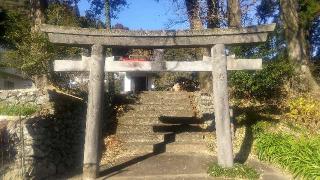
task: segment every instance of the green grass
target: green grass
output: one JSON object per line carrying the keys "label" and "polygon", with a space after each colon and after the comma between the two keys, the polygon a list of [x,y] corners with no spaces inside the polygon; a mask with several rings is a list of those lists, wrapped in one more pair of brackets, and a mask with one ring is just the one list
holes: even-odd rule
{"label": "green grass", "polygon": [[32,104],[16,105],[0,104],[0,115],[14,116],[23,115],[21,116],[26,116],[31,115],[38,111],[38,107],[37,106]]}
{"label": "green grass", "polygon": [[224,168],[215,163],[211,164],[213,165],[210,165],[208,172],[211,176],[218,177],[236,178],[249,179],[259,179],[259,173],[254,169],[243,164],[235,164],[234,167],[230,168]]}
{"label": "green grass", "polygon": [[291,135],[266,133],[261,135],[257,138],[256,147],[257,152],[260,160],[268,161],[279,165],[285,169],[289,170],[296,178],[309,179],[320,179],[320,136],[311,137],[300,137],[298,138]]}

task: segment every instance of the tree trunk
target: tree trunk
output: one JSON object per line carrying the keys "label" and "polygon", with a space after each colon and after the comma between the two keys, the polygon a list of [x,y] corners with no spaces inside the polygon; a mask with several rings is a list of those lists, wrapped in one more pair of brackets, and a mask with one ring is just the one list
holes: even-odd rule
{"label": "tree trunk", "polygon": [[[207,28],[217,28],[220,26],[219,23],[220,22],[219,15],[219,4],[218,0],[207,0],[207,5],[208,9],[207,16]],[[213,89],[212,84],[212,74],[208,72],[200,72],[199,74],[200,86],[202,91],[208,93],[212,92]],[[204,55],[209,56],[211,55],[211,48],[209,48],[204,50]]]}
{"label": "tree trunk", "polygon": [[[32,32],[31,36],[37,36],[38,33],[42,33],[40,31],[41,24],[45,22],[45,11],[48,6],[48,4],[47,0],[30,0],[30,5],[31,7],[30,12],[30,16],[32,20],[33,26],[31,26],[31,32]],[[44,89],[48,86],[49,82],[48,78],[48,74],[45,74],[41,75],[36,75],[32,77],[31,78],[38,89]],[[32,46],[37,46],[33,43],[37,43],[35,42],[30,44],[30,48],[32,48]]]}
{"label": "tree trunk", "polygon": [[235,27],[240,28],[241,26],[241,10],[239,0],[228,0],[228,13],[229,27]]}
{"label": "tree trunk", "polygon": [[[229,27],[234,28],[240,28],[242,23],[241,22],[242,15],[241,13],[241,9],[240,5],[239,0],[228,0],[228,19]],[[231,126],[232,140],[236,139],[235,138],[235,130],[236,132],[235,123],[234,121],[231,122]]]}
{"label": "tree trunk", "polygon": [[207,0],[207,5],[208,9],[207,16],[207,28],[216,28],[220,27],[219,20],[219,1],[217,0]]}
{"label": "tree trunk", "polygon": [[185,0],[186,5],[187,9],[188,17],[190,25],[190,29],[199,30],[199,29],[203,29],[203,25],[200,16],[200,5],[198,0]]}
{"label": "tree trunk", "polygon": [[105,12],[106,22],[105,20],[106,25],[106,29],[109,30],[111,29],[111,13],[110,0],[106,0],[105,3]]}
{"label": "tree trunk", "polygon": [[[200,16],[200,5],[198,0],[185,0],[190,27],[190,29],[196,30],[200,30],[203,29],[203,25]],[[211,76],[210,73],[199,73],[200,89],[206,92],[210,92],[210,89],[212,89],[212,85],[210,81],[211,80]],[[210,55],[210,49],[206,49],[206,48],[201,51],[203,51],[203,55],[208,56]]]}
{"label": "tree trunk", "polygon": [[32,31],[39,31],[40,29],[40,25],[45,22],[45,17],[44,13],[46,8],[48,7],[48,3],[47,0],[30,0],[31,9],[30,13],[31,19],[32,17],[33,24]]}
{"label": "tree trunk", "polygon": [[[105,20],[106,28],[107,30],[111,30],[111,11],[110,0],[106,0],[105,3],[105,14],[106,22]],[[114,73],[108,72],[110,73],[107,73],[108,91],[112,96],[115,92],[115,84]],[[111,53],[108,55],[112,55],[112,50],[113,49],[109,48],[108,47],[107,52]]]}
{"label": "tree trunk", "polygon": [[296,72],[301,75],[301,82],[298,83],[303,83],[309,90],[314,91],[319,91],[319,86],[314,78],[308,65],[309,64],[308,51],[308,43],[307,43],[304,30],[299,23],[299,17],[298,10],[299,6],[297,0],[280,0],[281,12],[281,17],[283,22],[284,28],[284,32],[287,45],[287,54],[290,61],[294,64]]}

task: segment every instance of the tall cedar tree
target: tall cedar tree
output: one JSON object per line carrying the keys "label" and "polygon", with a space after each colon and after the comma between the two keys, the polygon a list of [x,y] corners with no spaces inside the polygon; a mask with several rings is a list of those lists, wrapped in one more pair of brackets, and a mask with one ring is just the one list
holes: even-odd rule
{"label": "tall cedar tree", "polygon": [[30,15],[32,19],[33,23],[33,31],[39,31],[40,29],[40,25],[45,22],[45,17],[44,13],[46,8],[48,7],[48,3],[47,0],[30,0],[30,4],[31,8]]}
{"label": "tall cedar tree", "polygon": [[[46,0],[30,0],[30,7],[31,5],[30,14],[32,20],[31,33],[32,38],[33,37],[35,37],[39,36],[40,32],[40,28],[41,24],[45,22],[45,11],[48,6],[48,1]],[[34,75],[32,78],[36,86],[37,87],[41,89],[46,88],[46,87],[48,84],[48,74],[44,74],[40,75]],[[37,47],[37,44],[33,43],[31,43],[30,46],[31,49],[33,49]]]}
{"label": "tall cedar tree", "polygon": [[284,27],[284,32],[287,45],[287,51],[288,57],[296,67],[296,72],[302,76],[302,81],[309,87],[311,91],[316,92],[320,90],[319,86],[313,76],[309,67],[309,60],[308,43],[306,40],[306,34],[305,30],[301,21],[301,17],[299,17],[299,9],[301,4],[299,4],[298,0],[280,0],[280,4],[282,16],[281,16]]}
{"label": "tall cedar tree", "polygon": [[200,15],[200,4],[198,0],[185,0],[185,2],[187,10],[188,17],[190,25],[190,28],[196,30],[203,29],[203,26]]}
{"label": "tall cedar tree", "polygon": [[[216,28],[220,27],[219,10],[219,0],[207,0],[207,19],[206,17],[207,24],[207,28]],[[206,92],[212,92],[212,82],[211,73],[209,72],[200,72],[199,75],[199,80],[201,89]],[[209,56],[211,51],[209,47],[203,54]]]}
{"label": "tall cedar tree", "polygon": [[240,28],[241,26],[241,12],[239,0],[228,0],[228,17],[229,27],[233,27]]}
{"label": "tall cedar tree", "polygon": [[[200,4],[199,0],[185,0],[190,28],[191,29],[195,30],[199,30],[204,28],[200,15]],[[219,27],[218,4],[219,4],[218,0],[207,0],[207,5],[208,9],[207,16],[207,24],[208,28],[212,28]],[[212,88],[211,74],[209,73],[199,73],[199,77],[200,85],[201,89],[206,92],[211,92]],[[203,54],[207,56],[210,56],[210,49],[203,49]]]}
{"label": "tall cedar tree", "polygon": [[106,22],[105,20],[106,29],[109,30],[111,29],[111,13],[110,0],[105,0],[105,14]]}

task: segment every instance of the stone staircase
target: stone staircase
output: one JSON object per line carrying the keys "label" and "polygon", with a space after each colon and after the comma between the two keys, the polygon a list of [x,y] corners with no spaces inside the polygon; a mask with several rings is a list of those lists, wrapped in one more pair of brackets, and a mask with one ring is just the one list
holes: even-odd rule
{"label": "stone staircase", "polygon": [[197,118],[196,117],[196,111],[193,98],[193,93],[185,92],[167,92],[153,91],[151,92],[141,92],[133,103],[127,105],[127,111],[122,115],[118,117],[116,135],[123,144],[125,151],[121,156],[125,159],[130,159],[131,157],[135,157],[147,155],[154,155],[166,153],[189,154],[189,153],[200,154],[210,154],[206,144],[205,139],[208,134],[207,130],[203,128],[203,121]]}

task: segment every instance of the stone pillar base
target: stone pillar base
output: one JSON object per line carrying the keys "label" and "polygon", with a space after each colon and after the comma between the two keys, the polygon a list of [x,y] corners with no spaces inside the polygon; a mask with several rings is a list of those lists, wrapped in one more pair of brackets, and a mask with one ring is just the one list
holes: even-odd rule
{"label": "stone pillar base", "polygon": [[99,173],[99,169],[97,164],[84,164],[83,169],[83,179],[86,180],[96,179],[98,177]]}

